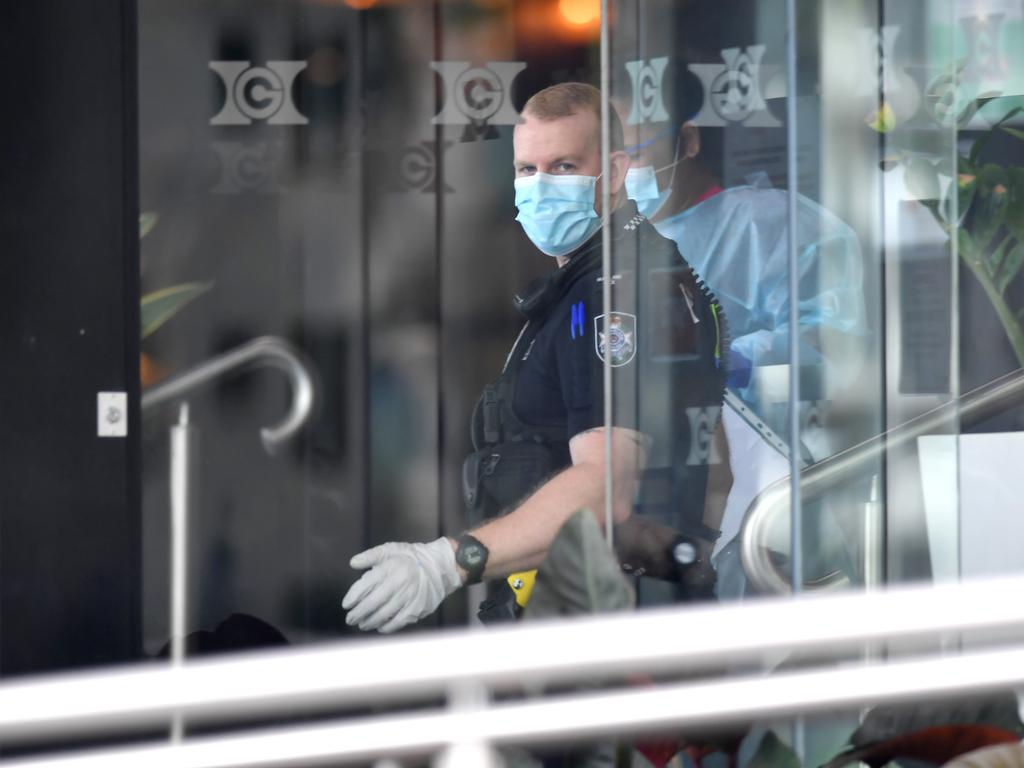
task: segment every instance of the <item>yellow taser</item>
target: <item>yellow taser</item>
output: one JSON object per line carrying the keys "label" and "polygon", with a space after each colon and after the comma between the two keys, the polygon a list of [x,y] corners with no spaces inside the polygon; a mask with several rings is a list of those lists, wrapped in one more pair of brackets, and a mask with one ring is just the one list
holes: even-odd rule
{"label": "yellow taser", "polygon": [[507,577],[507,582],[513,591],[517,605],[521,608],[525,608],[530,598],[535,584],[536,576],[536,569],[514,573]]}

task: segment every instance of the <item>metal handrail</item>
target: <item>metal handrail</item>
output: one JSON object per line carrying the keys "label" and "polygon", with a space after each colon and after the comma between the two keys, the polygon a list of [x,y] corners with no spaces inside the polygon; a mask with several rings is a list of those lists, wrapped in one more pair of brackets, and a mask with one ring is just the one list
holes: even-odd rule
{"label": "metal handrail", "polygon": [[[0,737],[7,744],[81,734],[127,733],[166,722],[178,710],[192,723],[250,720],[276,711],[296,714],[374,702],[403,701],[466,690],[528,689],[539,683],[607,682],[602,692],[504,704],[477,697],[473,704],[444,712],[435,707],[394,715],[350,711],[344,723],[226,737],[188,737],[181,746],[125,748],[61,757],[30,758],[24,765],[97,766],[171,765],[180,766],[295,765],[429,751],[472,739],[499,744],[579,737],[597,738],[649,728],[716,722],[891,700],[906,696],[1011,687],[1024,681],[1024,608],[1016,598],[1024,586],[1021,576],[931,587],[904,587],[871,594],[851,594],[800,600],[776,599],[713,607],[669,609],[537,623],[480,633],[469,629],[199,660],[177,669],[145,666],[0,683]],[[993,642],[981,652],[912,659],[905,655],[873,665],[836,665],[834,659],[852,657],[862,643],[893,641],[909,652],[908,639],[918,640],[917,653],[954,634]],[[811,652],[811,666],[767,675],[757,671],[765,658],[781,652]],[[630,682],[641,673],[698,675],[696,680],[636,688]],[[741,677],[735,665],[754,664]],[[700,626],[701,632],[679,631],[686,626]]]}
{"label": "metal handrail", "polygon": [[889,660],[858,666],[822,666],[768,676],[761,675],[696,682],[666,684],[485,705],[465,711],[438,708],[288,727],[266,727],[225,735],[191,737],[183,743],[96,748],[0,761],[1,768],[136,768],[141,765],[168,768],[293,768],[298,765],[339,766],[384,759],[389,766],[394,758],[442,756],[431,765],[466,768],[495,765],[493,747],[569,744],[660,733],[676,736],[684,729],[746,726],[752,721],[776,720],[806,714],[1002,691],[1024,684],[1024,649],[1012,648],[906,660]]}
{"label": "metal handrail", "polygon": [[[836,657],[855,655],[861,645],[895,641],[908,650],[913,639],[928,646],[959,633],[1019,641],[1024,638],[1024,603],[1017,599],[1024,587],[1024,577],[1015,576],[944,585],[905,586],[872,593],[850,593],[797,600],[780,598],[698,607],[673,607],[618,614],[529,623],[483,631],[462,629],[241,654],[193,660],[176,669],[159,663],[0,682],[0,740],[7,744],[19,739],[143,729],[164,722],[176,711],[195,723],[230,715],[257,717],[285,707],[291,711],[430,698],[467,685],[482,685],[492,690],[517,689],[550,683],[612,681],[641,674],[720,673],[781,653]],[[679,631],[697,625],[701,632]]]}
{"label": "metal handrail", "polygon": [[283,372],[290,382],[292,393],[288,414],[277,425],[262,428],[260,432],[263,444],[268,453],[272,453],[299,431],[311,414],[315,396],[315,387],[307,364],[297,350],[285,340],[278,337],[267,336],[257,338],[223,354],[214,357],[187,371],[143,392],[141,407],[145,411],[164,403],[182,398],[186,394],[219,378],[250,365],[273,367]]}
{"label": "metal handrail", "polygon": [[[969,427],[993,415],[1008,402],[1024,398],[1024,369],[1018,369],[906,422],[802,470],[800,477],[802,502],[814,500],[838,484],[858,477],[866,465],[889,449],[898,447],[923,435],[934,432],[958,417],[961,427]],[[744,569],[752,585],[762,591],[779,594],[791,591],[789,580],[774,567],[766,542],[770,528],[779,515],[788,513],[790,497],[790,476],[788,475],[770,485],[758,494],[748,507],[740,535],[740,554]],[[805,588],[820,590],[835,586],[838,580],[827,578],[816,584],[805,584]]]}

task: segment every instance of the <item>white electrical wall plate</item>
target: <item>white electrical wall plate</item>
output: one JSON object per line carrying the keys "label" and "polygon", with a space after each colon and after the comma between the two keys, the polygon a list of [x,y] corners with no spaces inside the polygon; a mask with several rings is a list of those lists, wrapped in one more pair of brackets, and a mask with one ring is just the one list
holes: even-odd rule
{"label": "white electrical wall plate", "polygon": [[126,437],[128,432],[127,392],[98,392],[97,397],[97,433],[99,437]]}

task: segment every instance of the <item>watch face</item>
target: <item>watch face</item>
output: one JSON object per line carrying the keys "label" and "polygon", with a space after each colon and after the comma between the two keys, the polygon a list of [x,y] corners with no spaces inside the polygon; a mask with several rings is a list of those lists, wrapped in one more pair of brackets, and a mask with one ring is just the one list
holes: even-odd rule
{"label": "watch face", "polygon": [[484,552],[481,545],[474,543],[468,543],[460,548],[459,553],[463,562],[471,568],[479,565],[483,562]]}
{"label": "watch face", "polygon": [[468,574],[468,583],[477,583],[481,580],[489,553],[486,547],[473,537],[467,535],[459,540],[456,556],[456,561]]}

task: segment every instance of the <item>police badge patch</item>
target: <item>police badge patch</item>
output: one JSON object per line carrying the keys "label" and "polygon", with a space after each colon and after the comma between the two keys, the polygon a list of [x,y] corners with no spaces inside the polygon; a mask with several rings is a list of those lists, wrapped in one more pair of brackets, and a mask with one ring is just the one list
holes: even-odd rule
{"label": "police badge patch", "polygon": [[611,366],[616,367],[623,366],[632,361],[636,353],[636,342],[635,338],[637,321],[636,315],[623,312],[614,312],[610,313],[607,342],[604,333],[604,314],[594,317],[595,329],[595,344],[597,357],[603,362],[606,358],[606,353]]}

